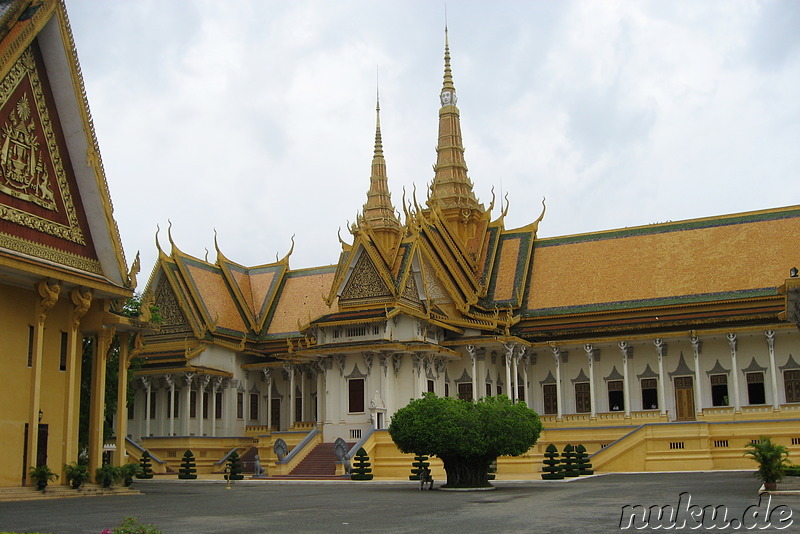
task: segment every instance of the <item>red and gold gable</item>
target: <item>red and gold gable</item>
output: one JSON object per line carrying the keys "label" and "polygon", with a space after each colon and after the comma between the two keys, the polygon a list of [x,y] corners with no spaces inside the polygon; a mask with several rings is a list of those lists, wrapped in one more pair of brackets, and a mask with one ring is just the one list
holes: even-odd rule
{"label": "red and gold gable", "polygon": [[39,49],[35,41],[22,55],[0,84],[0,246],[88,271],[101,272],[78,190],[75,176]]}

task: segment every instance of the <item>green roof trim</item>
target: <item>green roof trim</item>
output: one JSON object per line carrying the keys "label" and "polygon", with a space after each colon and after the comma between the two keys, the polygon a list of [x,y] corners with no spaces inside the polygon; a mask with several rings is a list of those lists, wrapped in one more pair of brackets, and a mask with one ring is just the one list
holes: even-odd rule
{"label": "green roof trim", "polygon": [[718,227],[795,218],[800,217],[800,209],[795,208],[779,211],[764,213],[755,213],[709,219],[684,221],[680,221],[672,223],[663,223],[637,227],[560,237],[537,239],[535,243],[535,248],[539,248],[580,243],[668,233]]}
{"label": "green roof trim", "polygon": [[569,306],[524,310],[521,316],[528,318],[558,315],[577,314],[653,307],[735,300],[774,296],[778,296],[778,290],[774,287],[732,291],[728,292],[710,293],[647,299]]}

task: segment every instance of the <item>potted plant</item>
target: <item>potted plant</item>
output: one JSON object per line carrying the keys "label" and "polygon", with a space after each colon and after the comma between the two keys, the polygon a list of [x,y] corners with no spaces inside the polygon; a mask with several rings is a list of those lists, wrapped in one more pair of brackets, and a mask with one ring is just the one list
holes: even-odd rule
{"label": "potted plant", "polygon": [[43,466],[31,467],[29,473],[32,480],[36,482],[37,490],[44,491],[48,483],[49,482],[57,480],[59,475],[51,471],[47,465],[41,465]]}
{"label": "potted plant", "polygon": [[121,472],[121,476],[124,487],[130,487],[132,483],[134,477],[138,477],[142,472],[142,468],[140,464],[136,463],[128,463],[119,468]]}
{"label": "potted plant", "polygon": [[788,449],[784,446],[773,442],[770,437],[762,437],[759,440],[748,443],[746,446],[745,456],[749,456],[758,463],[758,469],[755,474],[764,484],[764,489],[768,491],[776,489],[776,483],[784,477],[784,468],[789,465],[788,456]]}
{"label": "potted plant", "polygon": [[98,484],[105,488],[109,488],[114,483],[119,481],[122,477],[121,469],[109,464],[105,464],[96,470],[95,478]]}
{"label": "potted plant", "polygon": [[64,468],[66,480],[70,483],[73,489],[79,489],[81,485],[89,479],[90,475],[88,467],[75,461],[74,463],[65,465]]}

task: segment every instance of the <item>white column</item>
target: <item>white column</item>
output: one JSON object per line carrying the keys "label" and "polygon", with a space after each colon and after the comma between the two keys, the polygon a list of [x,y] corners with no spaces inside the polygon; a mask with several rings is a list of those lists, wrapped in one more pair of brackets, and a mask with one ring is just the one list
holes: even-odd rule
{"label": "white column", "polygon": [[211,392],[210,424],[211,426],[211,436],[214,437],[216,436],[216,409],[217,393],[223,381],[223,377],[219,376],[214,379]]}
{"label": "white column", "polygon": [[623,388],[625,411],[625,417],[630,417],[631,410],[630,407],[630,390],[629,367],[628,362],[632,357],[631,352],[631,348],[626,341],[620,341],[619,344],[622,356],[623,376]]}
{"label": "white column", "polygon": [[557,413],[557,420],[561,420],[563,415],[562,383],[561,380],[561,364],[560,351],[559,347],[552,347],[553,354],[555,362],[556,372]]}
{"label": "white column", "polygon": [[733,387],[734,409],[735,413],[741,413],[741,404],[739,384],[739,369],[737,361],[737,341],[735,333],[729,333],[727,336],[731,352],[732,383]]}
{"label": "white column", "polygon": [[149,437],[150,435],[151,424],[150,420],[151,398],[151,377],[141,377],[141,380],[145,388],[145,437]]}
{"label": "white column", "polygon": [[655,338],[654,343],[656,348],[658,361],[658,389],[660,413],[663,416],[667,415],[664,376],[665,376],[664,369],[664,361],[666,345],[661,338]]}
{"label": "white column", "polygon": [[295,367],[292,363],[285,366],[289,375],[289,388],[290,392],[289,396],[288,417],[288,428],[291,429],[295,422],[295,406],[296,402],[295,391]]}
{"label": "white column", "polygon": [[589,373],[590,395],[590,419],[596,419],[597,410],[596,409],[595,388],[595,378],[594,363],[595,359],[594,354],[594,347],[590,344],[585,344],[584,349],[587,354]]}
{"label": "white column", "polygon": [[780,406],[778,392],[777,368],[776,364],[774,348],[774,342],[775,332],[771,330],[764,332],[767,340],[769,352],[769,369],[771,380],[772,403],[774,411],[780,411]]}
{"label": "white column", "polygon": [[485,348],[480,348],[476,350],[477,360],[476,370],[478,387],[480,388],[476,398],[481,398],[486,396],[486,376],[487,372],[486,365],[486,352]]}
{"label": "white column", "polygon": [[518,382],[519,378],[518,369],[518,361],[521,355],[519,348],[516,354],[512,354],[512,371],[513,387],[512,391],[513,395],[511,398],[515,403],[518,399],[518,394],[519,386]]}
{"label": "white column", "polygon": [[532,407],[532,403],[530,397],[529,379],[528,374],[528,370],[530,359],[529,355],[525,354],[526,349],[523,347],[521,356],[523,375],[523,380],[524,402],[529,408]]}
{"label": "white column", "polygon": [[198,436],[204,436],[204,412],[206,389],[209,384],[211,379],[211,375],[204,375],[199,383],[199,390],[198,400],[199,404],[198,409],[198,418],[199,422],[198,427]]}
{"label": "white column", "polygon": [[174,423],[175,409],[174,405],[175,391],[175,383],[174,378],[172,374],[168,374],[164,377],[166,382],[169,387],[168,392],[169,400],[168,398],[169,421],[169,436],[174,436]]}
{"label": "white column", "polygon": [[308,405],[307,400],[307,391],[306,384],[307,380],[306,373],[305,369],[302,367],[298,367],[298,372],[300,383],[301,407],[300,414],[301,418],[301,422],[309,419],[307,412]]}
{"label": "white column", "polygon": [[697,335],[691,335],[690,339],[692,344],[694,357],[695,377],[694,393],[697,404],[696,405],[696,410],[697,414],[702,414],[703,410],[702,392],[701,385],[701,371],[699,358],[701,353],[702,343]]}
{"label": "white column", "polygon": [[324,371],[324,366],[322,361],[318,359],[315,364],[317,382],[316,415],[315,422],[319,424],[324,421],[325,394]]}
{"label": "white column", "polygon": [[511,378],[511,371],[513,355],[514,350],[515,346],[512,342],[508,344],[504,344],[505,351],[504,358],[506,373],[506,387],[508,391],[507,394],[509,398],[513,401],[514,400],[512,379]]}
{"label": "white column", "polygon": [[185,385],[183,417],[182,418],[182,432],[185,437],[190,435],[189,425],[190,413],[190,406],[191,396],[190,398],[191,384],[194,377],[194,373],[185,373],[184,376]]}
{"label": "white column", "polygon": [[472,345],[468,345],[466,349],[470,358],[472,370],[472,379],[473,399],[476,400],[483,396],[478,389],[477,370],[477,363],[476,348]]}
{"label": "white column", "polygon": [[267,423],[267,427],[271,434],[272,424],[272,388],[273,390],[272,381],[272,370],[266,368],[262,371],[266,380],[267,396],[267,417],[266,419]]}

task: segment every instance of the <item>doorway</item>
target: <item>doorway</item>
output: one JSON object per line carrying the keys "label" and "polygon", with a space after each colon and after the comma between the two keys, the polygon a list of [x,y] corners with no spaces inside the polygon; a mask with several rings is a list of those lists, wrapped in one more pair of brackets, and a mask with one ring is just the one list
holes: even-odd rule
{"label": "doorway", "polygon": [[280,408],[281,403],[280,399],[273,398],[271,402],[271,419],[272,429],[279,430],[281,429],[280,415],[281,411]]}
{"label": "doorway", "polygon": [[693,379],[690,375],[685,377],[676,377],[674,380],[675,390],[676,420],[695,420],[695,410],[693,386]]}

